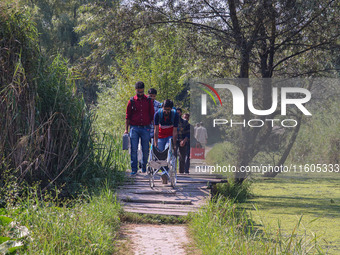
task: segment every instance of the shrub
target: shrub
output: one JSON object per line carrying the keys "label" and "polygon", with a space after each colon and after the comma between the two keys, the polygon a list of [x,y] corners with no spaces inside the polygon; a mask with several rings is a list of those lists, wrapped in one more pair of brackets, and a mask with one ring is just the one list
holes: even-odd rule
{"label": "shrub", "polygon": [[230,199],[236,202],[244,202],[249,198],[252,196],[251,191],[251,182],[250,180],[246,180],[241,183],[243,184],[236,183],[233,179],[229,179],[227,183],[220,183],[216,184],[216,193],[215,197],[217,197],[221,195],[226,198]]}

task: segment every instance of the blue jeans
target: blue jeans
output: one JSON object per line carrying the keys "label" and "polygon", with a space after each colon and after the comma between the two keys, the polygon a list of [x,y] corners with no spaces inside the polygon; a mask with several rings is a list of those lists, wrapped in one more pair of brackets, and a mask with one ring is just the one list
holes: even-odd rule
{"label": "blue jeans", "polygon": [[139,141],[139,139],[141,139],[141,143],[143,156],[142,159],[142,172],[146,171],[146,165],[148,160],[149,152],[150,129],[151,128],[147,127],[131,126],[130,129],[131,154],[131,168],[132,172],[137,172],[138,168],[138,162],[137,153]]}
{"label": "blue jeans", "polygon": [[170,137],[163,138],[159,138],[158,141],[158,148],[160,151],[164,151],[166,147],[167,144],[169,146],[170,139],[172,139],[172,136],[168,136]]}

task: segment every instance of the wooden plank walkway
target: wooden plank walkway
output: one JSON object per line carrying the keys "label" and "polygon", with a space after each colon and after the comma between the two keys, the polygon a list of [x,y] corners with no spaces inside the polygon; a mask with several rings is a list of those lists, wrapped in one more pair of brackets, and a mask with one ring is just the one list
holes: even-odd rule
{"label": "wooden plank walkway", "polygon": [[118,189],[117,193],[118,197],[122,204],[125,211],[146,214],[155,214],[166,215],[183,216],[189,213],[197,210],[204,204],[207,199],[210,199],[210,190],[207,189],[207,182],[213,182],[220,181],[223,177],[219,175],[215,175],[207,173],[200,173],[195,172],[195,163],[198,164],[202,163],[198,161],[194,161],[190,170],[190,175],[178,175],[176,188],[172,188],[170,184],[162,184],[159,174],[155,175],[155,186],[152,190],[149,185],[148,174],[139,173],[134,177],[128,177],[126,183]]}

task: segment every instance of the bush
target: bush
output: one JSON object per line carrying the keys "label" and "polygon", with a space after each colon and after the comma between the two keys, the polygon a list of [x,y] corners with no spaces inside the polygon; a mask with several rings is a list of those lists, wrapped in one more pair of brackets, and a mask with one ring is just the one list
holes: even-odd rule
{"label": "bush", "polygon": [[220,183],[216,184],[216,193],[215,197],[217,197],[220,195],[231,200],[235,202],[245,202],[248,198],[252,197],[251,190],[251,181],[247,180],[243,181],[242,184],[236,183],[233,179],[229,179],[227,183]]}

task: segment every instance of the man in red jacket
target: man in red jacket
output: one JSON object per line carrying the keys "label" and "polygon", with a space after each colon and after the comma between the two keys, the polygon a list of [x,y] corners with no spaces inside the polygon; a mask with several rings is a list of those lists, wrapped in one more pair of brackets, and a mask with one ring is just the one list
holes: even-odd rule
{"label": "man in red jacket", "polygon": [[135,84],[136,95],[129,100],[126,111],[126,121],[125,134],[127,134],[130,126],[131,155],[131,175],[137,174],[138,166],[137,150],[138,150],[139,139],[141,139],[141,143],[143,155],[142,162],[142,172],[146,173],[146,166],[148,158],[149,151],[150,129],[150,125],[153,119],[154,113],[154,108],[152,100],[144,94],[144,83],[140,81]]}

